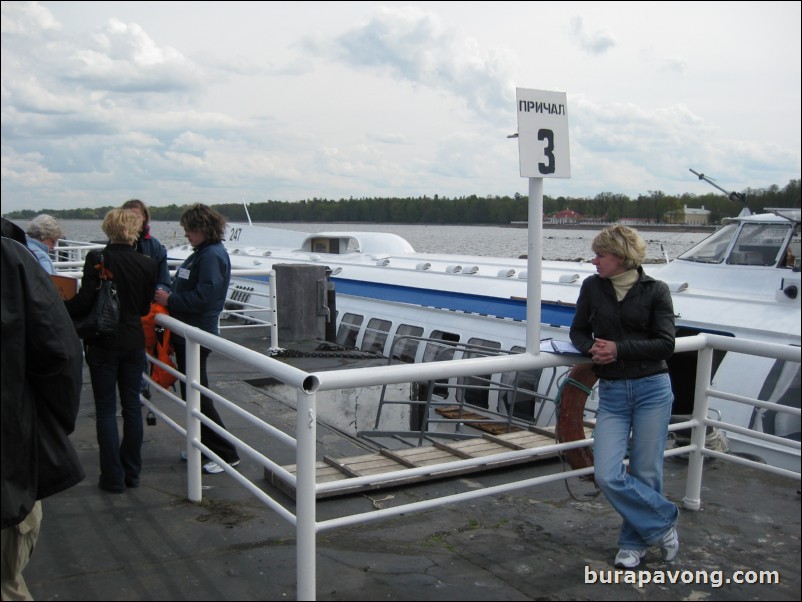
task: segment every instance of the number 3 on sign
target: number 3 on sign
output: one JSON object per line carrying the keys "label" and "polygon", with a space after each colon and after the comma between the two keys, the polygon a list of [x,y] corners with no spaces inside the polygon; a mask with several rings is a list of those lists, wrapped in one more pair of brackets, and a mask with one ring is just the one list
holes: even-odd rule
{"label": "number 3 on sign", "polygon": [[570,155],[569,150],[566,93],[517,88],[518,135],[520,163],[521,177],[570,177]]}
{"label": "number 3 on sign", "polygon": [[541,174],[546,175],[555,173],[554,140],[554,134],[552,130],[546,129],[540,129],[538,132],[538,140],[545,140],[546,144],[544,149],[544,153],[547,163],[538,162],[538,167]]}

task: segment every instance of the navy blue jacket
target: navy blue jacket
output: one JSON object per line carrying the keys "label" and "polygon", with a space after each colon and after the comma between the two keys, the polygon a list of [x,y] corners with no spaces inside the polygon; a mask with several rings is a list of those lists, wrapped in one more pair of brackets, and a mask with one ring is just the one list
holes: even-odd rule
{"label": "navy blue jacket", "polygon": [[193,253],[185,260],[176,273],[172,286],[172,292],[168,299],[168,308],[172,317],[213,334],[218,334],[218,325],[219,315],[223,311],[231,276],[231,265],[227,251],[221,242],[215,243],[205,242],[194,249]]}
{"label": "navy blue jacket", "polygon": [[136,242],[136,250],[140,253],[149,256],[156,262],[158,271],[157,278],[157,288],[170,291],[171,287],[171,279],[167,259],[167,253],[165,248],[159,240],[151,235],[148,226],[144,230]]}

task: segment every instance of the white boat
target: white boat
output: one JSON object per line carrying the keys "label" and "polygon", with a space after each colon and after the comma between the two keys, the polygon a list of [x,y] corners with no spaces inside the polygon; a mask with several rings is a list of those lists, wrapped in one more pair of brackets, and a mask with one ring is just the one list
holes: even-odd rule
{"label": "white boat", "polygon": [[[524,351],[526,347],[527,260],[416,253],[410,244],[398,235],[370,232],[301,232],[234,223],[228,226],[226,244],[235,270],[267,270],[278,264],[327,265],[336,294],[337,343],[349,347],[378,352],[397,361],[416,362]],[[647,273],[668,283],[672,292],[678,337],[707,333],[800,346],[800,209],[776,209],[764,214],[734,217],[716,232],[669,263],[643,266]],[[544,374],[501,374],[449,382],[454,400],[544,426],[554,424],[553,402],[560,373]],[[800,364],[733,353],[717,352],[712,385],[722,390],[800,408]],[[541,284],[541,336],[566,342],[581,282],[596,271],[592,263],[543,260]],[[800,441],[800,418],[724,400],[711,400],[711,406],[723,421]],[[670,360],[676,415],[692,413],[697,354],[681,353]],[[754,443],[735,432],[727,434],[731,451],[799,472],[799,456],[769,442]],[[266,276],[236,276],[232,296],[240,302],[266,286]],[[193,251],[188,244],[167,250],[170,260],[183,260]],[[509,386],[513,380],[519,389],[511,393]]]}

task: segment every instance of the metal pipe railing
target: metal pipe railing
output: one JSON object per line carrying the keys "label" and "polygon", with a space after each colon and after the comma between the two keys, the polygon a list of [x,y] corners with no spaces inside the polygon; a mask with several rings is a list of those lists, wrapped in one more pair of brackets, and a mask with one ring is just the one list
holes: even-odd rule
{"label": "metal pipe railing", "polygon": [[[200,501],[200,451],[220,464],[239,482],[297,528],[297,599],[314,599],[316,575],[316,534],[320,531],[377,520],[390,516],[417,511],[569,478],[592,474],[593,468],[573,470],[369,512],[349,515],[318,522],[316,518],[316,498],[337,486],[332,483],[316,483],[317,393],[331,390],[531,370],[553,367],[568,367],[588,359],[574,356],[529,353],[442,361],[422,364],[408,364],[308,373],[166,316],[157,316],[157,322],[187,339],[187,410],[188,490],[190,500]],[[237,405],[199,384],[199,354],[201,345],[239,361],[259,372],[277,379],[296,389],[296,513],[284,508],[213,454],[200,441],[200,425],[204,418],[199,410],[200,394],[207,394],[234,410]],[[698,351],[694,412],[690,420],[669,426],[669,431],[691,428],[691,445],[666,451],[666,457],[688,452],[689,464],[684,504],[687,509],[699,509],[703,458],[713,457],[799,480],[799,473],[704,449],[707,426],[728,429],[769,441],[799,453],[799,443],[761,434],[717,420],[707,418],[709,399],[719,393],[711,387],[713,349],[720,349],[800,363],[800,347],[701,334],[676,340],[676,353]],[[550,445],[534,450],[516,450],[493,455],[348,479],[355,486],[396,481],[402,476],[434,475],[442,471],[565,451],[594,444],[592,439]],[[277,466],[259,452],[218,427],[217,432],[245,450],[261,464]],[[763,407],[765,402],[727,393],[727,399]],[[794,408],[771,407],[794,415]],[[237,407],[238,414],[246,413]]]}

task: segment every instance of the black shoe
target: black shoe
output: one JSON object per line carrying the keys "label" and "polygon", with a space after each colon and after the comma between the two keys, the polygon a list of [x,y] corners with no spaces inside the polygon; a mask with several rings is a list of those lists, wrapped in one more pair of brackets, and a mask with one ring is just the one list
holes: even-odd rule
{"label": "black shoe", "polygon": [[104,491],[117,494],[125,492],[125,487],[116,487],[107,485],[102,482],[99,482],[98,485],[99,488]]}

